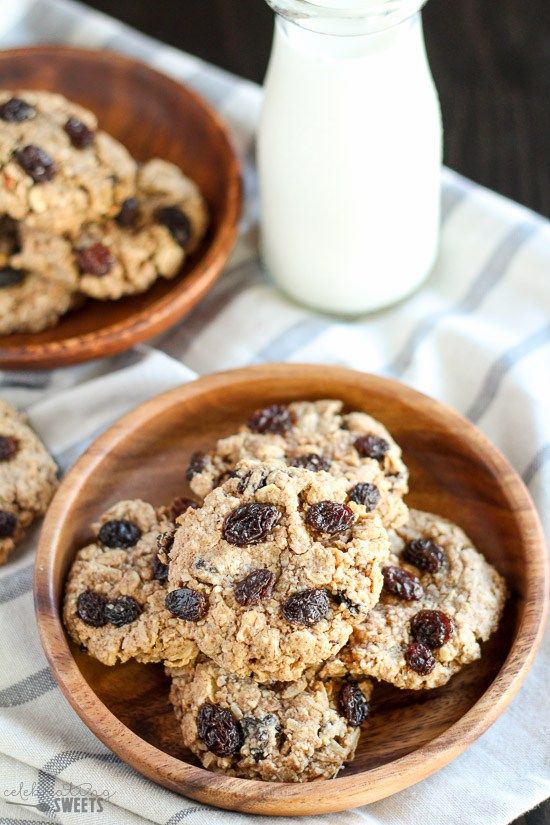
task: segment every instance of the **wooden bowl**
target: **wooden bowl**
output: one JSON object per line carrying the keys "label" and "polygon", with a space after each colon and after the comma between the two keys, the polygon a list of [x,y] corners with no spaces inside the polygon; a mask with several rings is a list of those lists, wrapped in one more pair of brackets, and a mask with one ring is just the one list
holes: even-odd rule
{"label": "wooden bowl", "polygon": [[[453,410],[397,382],[336,367],[279,364],[255,367],[205,377],[154,398],[120,420],[88,449],[62,483],[44,523],[36,562],[35,603],[42,643],[55,676],[69,702],[92,731],[122,759],[150,779],[184,795],[215,806],[259,814],[304,815],[343,810],[384,798],[432,774],[467,748],[495,721],[518,691],[533,660],[541,638],[546,605],[547,571],[541,528],[527,489],[499,451],[470,423]],[[483,658],[458,674],[442,689],[416,693],[379,685],[375,691],[374,712],[353,761],[336,780],[299,784],[281,784],[231,778],[204,770],[183,747],[168,698],[169,685],[161,666],[130,663],[112,668],[103,666],[68,643],[59,615],[64,581],[76,549],[90,537],[89,523],[117,499],[138,496],[159,504],[188,493],[183,476],[191,452],[212,446],[216,438],[231,433],[256,407],[274,402],[324,397],[342,398],[350,408],[367,410],[386,424],[402,446],[411,474],[410,505],[449,517],[461,525],[506,578],[512,593],[499,631],[485,646]]]}
{"label": "wooden bowl", "polygon": [[241,186],[239,165],[226,127],[220,118],[201,98],[184,86],[137,61],[108,51],[94,51],[58,46],[39,46],[0,52],[0,88],[32,88],[56,91],[89,108],[98,116],[100,126],[121,141],[140,162],[158,156],[175,163],[199,185],[209,205],[211,224],[207,235],[200,248],[190,257],[175,280],[160,279],[144,294],[110,302],[87,301],[83,307],[68,314],[53,328],[40,333],[0,336],[0,367],[6,369],[57,367],[117,353],[163,331],[183,317],[200,299],[220,275],[236,239],[241,206]]}

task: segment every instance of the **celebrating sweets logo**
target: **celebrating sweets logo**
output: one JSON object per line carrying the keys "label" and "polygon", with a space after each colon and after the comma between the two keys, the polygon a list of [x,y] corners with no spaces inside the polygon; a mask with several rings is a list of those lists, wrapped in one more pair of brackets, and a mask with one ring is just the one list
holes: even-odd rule
{"label": "celebrating sweets logo", "polygon": [[115,794],[105,789],[96,789],[89,782],[78,785],[63,782],[56,788],[47,787],[39,782],[26,783],[20,782],[16,787],[3,789],[2,798],[5,803],[21,807],[34,808],[42,813],[53,815],[60,813],[102,813],[105,809],[105,803],[111,801]]}

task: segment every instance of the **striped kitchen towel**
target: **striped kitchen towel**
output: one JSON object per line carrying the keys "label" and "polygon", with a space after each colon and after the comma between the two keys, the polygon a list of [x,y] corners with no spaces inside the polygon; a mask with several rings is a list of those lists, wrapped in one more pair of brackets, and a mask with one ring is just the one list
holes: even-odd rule
{"label": "striped kitchen towel", "polygon": [[[0,0],[0,45],[5,47],[50,41],[129,53],[186,82],[208,98],[233,127],[245,167],[246,203],[240,241],[221,281],[184,321],[147,347],[143,346],[115,358],[50,373],[0,373],[0,394],[29,412],[31,419],[65,470],[96,435],[120,415],[148,397],[206,372],[249,364],[279,360],[333,363],[393,376],[460,409],[492,438],[522,475],[539,508],[547,534],[550,530],[550,227],[542,218],[446,170],[443,182],[443,218],[441,251],[432,277],[414,296],[396,307],[353,320],[325,316],[294,304],[276,290],[258,263],[256,242],[257,208],[254,163],[254,132],[262,97],[258,87],[135,32],[116,21],[68,0]],[[31,581],[36,536],[34,532],[0,573],[0,822],[115,823],[248,823],[253,818],[208,808],[149,783],[108,751],[84,726],[57,689],[40,648],[32,608]],[[520,695],[496,724],[465,753],[433,777],[386,800],[354,811],[322,817],[333,825],[409,825],[420,821],[437,825],[504,825],[550,795],[550,706],[545,701],[550,660],[549,636]],[[103,813],[58,813],[53,802],[71,789],[103,794]]]}

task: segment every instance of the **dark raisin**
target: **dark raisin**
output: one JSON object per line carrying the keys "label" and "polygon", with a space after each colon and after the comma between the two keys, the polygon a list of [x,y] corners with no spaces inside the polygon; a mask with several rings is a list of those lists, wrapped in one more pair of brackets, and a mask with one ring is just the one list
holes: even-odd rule
{"label": "dark raisin", "polygon": [[46,152],[36,145],[30,144],[15,152],[15,157],[18,163],[21,167],[32,179],[36,184],[42,184],[50,181],[54,179],[57,173],[56,165],[53,160]]}
{"label": "dark raisin", "polygon": [[17,518],[12,512],[4,510],[0,510],[0,539],[12,537],[15,532],[17,525]]}
{"label": "dark raisin", "polygon": [[424,589],[419,579],[400,567],[389,565],[382,569],[385,591],[397,597],[406,601],[413,601],[421,599],[424,594]]}
{"label": "dark raisin", "polygon": [[198,736],[210,751],[220,757],[227,757],[236,754],[240,749],[243,743],[242,731],[239,723],[230,711],[212,703],[204,703],[199,709],[196,720]]}
{"label": "dark raisin", "polygon": [[98,537],[99,541],[106,546],[112,548],[120,548],[127,549],[135,545],[141,537],[142,533],[141,529],[135,523],[122,519],[120,520],[110,520],[104,523],[99,530]]}
{"label": "dark raisin", "polygon": [[312,626],[324,618],[328,615],[330,606],[328,596],[325,590],[317,589],[307,589],[293,593],[282,606],[282,611],[286,620],[292,623],[307,626]]}
{"label": "dark raisin", "polygon": [[121,627],[134,621],[141,615],[142,609],[138,602],[131,596],[123,596],[107,603],[105,607],[105,617],[109,623],[117,627]]}
{"label": "dark raisin", "polygon": [[247,606],[259,605],[260,601],[271,597],[276,578],[275,574],[271,570],[265,569],[258,569],[253,571],[235,585],[234,591],[236,600],[240,605]]}
{"label": "dark raisin", "polygon": [[343,686],[339,695],[339,703],[340,711],[351,727],[360,727],[369,715],[370,711],[369,703],[362,691],[356,684],[348,683]]}
{"label": "dark raisin", "polygon": [[83,122],[72,115],[67,121],[64,128],[73,146],[78,149],[84,149],[89,147],[94,141],[94,132]]}
{"label": "dark raisin", "polygon": [[239,721],[247,749],[254,760],[257,763],[266,758],[266,753],[277,741],[280,737],[281,731],[281,725],[277,715],[268,712],[264,717],[260,719],[253,716],[245,716]]}
{"label": "dark raisin", "polygon": [[410,623],[411,633],[415,641],[419,642],[432,650],[442,647],[450,638],[454,632],[454,626],[452,621],[444,612],[437,610],[421,610],[413,616]]}
{"label": "dark raisin", "polygon": [[207,457],[205,453],[200,451],[196,451],[191,455],[188,467],[186,471],[186,477],[189,482],[194,476],[201,473],[205,470],[206,466]]}
{"label": "dark raisin", "polygon": [[181,619],[188,621],[198,621],[206,615],[208,611],[208,604],[207,600],[203,594],[191,588],[184,587],[172,591],[167,594],[165,601],[165,606],[172,614]]}
{"label": "dark raisin", "polygon": [[25,276],[25,272],[8,266],[0,269],[0,289],[7,288],[19,285],[24,281]]}
{"label": "dark raisin", "polygon": [[131,197],[124,200],[122,204],[119,212],[115,219],[119,226],[126,228],[133,226],[136,222],[139,212],[139,200],[135,197]]}
{"label": "dark raisin", "polygon": [[411,541],[406,545],[403,554],[403,558],[410,563],[422,570],[433,574],[437,572],[441,567],[445,560],[445,554],[442,548],[430,539],[419,538]]}
{"label": "dark raisin", "polygon": [[6,462],[12,459],[19,451],[19,444],[18,440],[10,436],[4,436],[0,435],[0,462]]}
{"label": "dark raisin", "polygon": [[379,504],[381,496],[377,486],[368,482],[363,482],[355,485],[349,492],[349,500],[365,506],[367,512],[372,512]]}
{"label": "dark raisin", "polygon": [[101,627],[107,624],[107,619],[105,613],[105,609],[107,605],[107,600],[101,595],[91,590],[87,590],[80,594],[77,600],[77,614],[82,621],[91,626],[96,627]]}
{"label": "dark raisin", "polygon": [[345,504],[329,501],[321,501],[311,506],[308,511],[306,517],[306,523],[314,530],[330,535],[334,535],[344,531],[350,527],[353,522],[353,511]]}
{"label": "dark raisin", "polygon": [[418,642],[411,642],[407,647],[404,654],[406,664],[413,670],[420,675],[425,676],[431,673],[435,667],[436,661],[430,649]]}
{"label": "dark raisin", "polygon": [[152,567],[153,569],[153,575],[154,579],[160,582],[165,582],[168,580],[169,570],[169,566],[158,558],[156,554],[153,559]]}
{"label": "dark raisin", "polygon": [[171,519],[175,521],[178,517],[184,513],[189,509],[197,509],[201,506],[199,503],[192,499],[184,497],[177,497],[172,502],[170,506],[170,513]]}
{"label": "dark raisin", "polygon": [[192,228],[190,220],[178,206],[166,206],[158,209],[155,213],[155,218],[157,222],[165,226],[179,246],[185,249],[191,238],[192,232]]}
{"label": "dark raisin", "polygon": [[332,598],[337,605],[341,605],[353,615],[357,615],[360,609],[360,606],[349,599],[346,595],[344,591],[338,591],[332,594]]}
{"label": "dark raisin", "polygon": [[33,118],[36,114],[35,108],[22,99],[13,97],[0,105],[0,119],[1,119],[7,122],[21,122]]}
{"label": "dark raisin", "polygon": [[302,455],[294,459],[291,466],[308,470],[314,472],[329,471],[331,463],[321,455],[314,453]]}
{"label": "dark raisin", "polygon": [[76,251],[76,257],[78,265],[82,273],[97,276],[103,276],[109,273],[115,264],[115,259],[108,247],[98,242],[93,244],[86,248],[81,249]]}
{"label": "dark raisin", "polygon": [[281,510],[273,505],[253,502],[238,507],[227,516],[222,527],[222,534],[224,539],[231,544],[238,546],[254,545],[263,542],[270,532],[280,521],[282,514]]}
{"label": "dark raisin", "polygon": [[266,486],[269,472],[262,469],[256,469],[247,472],[240,480],[238,487],[238,491],[241,493],[247,492],[251,495],[258,490],[263,488]]}
{"label": "dark raisin", "polygon": [[255,411],[248,421],[247,424],[250,430],[258,433],[285,434],[292,428],[293,424],[292,416],[289,410],[285,405],[275,404]]}
{"label": "dark raisin", "polygon": [[369,435],[361,436],[356,439],[354,443],[354,447],[361,456],[378,460],[382,460],[390,448],[390,444],[384,439],[370,433]]}

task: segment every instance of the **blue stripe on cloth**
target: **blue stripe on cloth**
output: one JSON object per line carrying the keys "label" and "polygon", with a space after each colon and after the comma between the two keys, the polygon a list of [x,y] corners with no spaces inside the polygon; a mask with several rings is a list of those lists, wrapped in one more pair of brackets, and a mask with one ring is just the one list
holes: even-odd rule
{"label": "blue stripe on cloth", "polygon": [[33,573],[33,564],[14,572],[0,578],[0,605],[13,600],[28,592],[32,589]]}
{"label": "blue stripe on cloth", "polygon": [[43,669],[0,691],[0,707],[6,708],[18,706],[32,701],[57,687],[56,683],[48,667]]}
{"label": "blue stripe on cloth", "polygon": [[476,310],[484,300],[505,276],[512,260],[524,243],[529,240],[540,225],[532,219],[513,227],[493,252],[460,301],[455,305],[441,309],[422,319],[411,333],[407,341],[398,354],[383,371],[395,376],[400,376],[409,368],[420,346],[433,331],[440,321],[452,315],[470,313]]}
{"label": "blue stripe on cloth", "polygon": [[474,423],[479,421],[494,400],[505,377],[520,361],[550,341],[550,323],[544,327],[531,334],[526,338],[510,348],[497,359],[489,370],[475,399],[466,413],[467,417]]}
{"label": "blue stripe on cloth", "polygon": [[550,443],[548,443],[539,449],[533,458],[529,463],[522,476],[524,482],[528,487],[543,467],[550,459]]}

